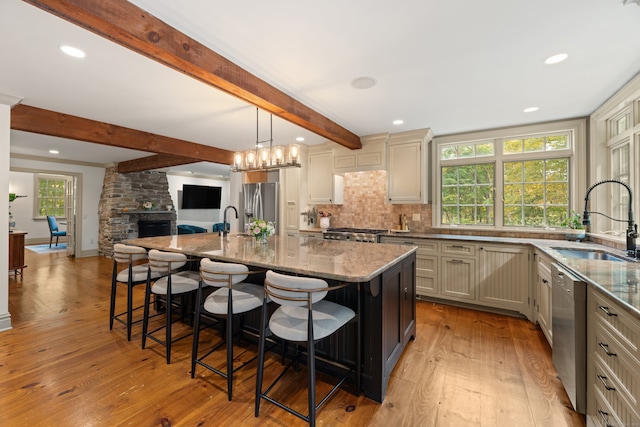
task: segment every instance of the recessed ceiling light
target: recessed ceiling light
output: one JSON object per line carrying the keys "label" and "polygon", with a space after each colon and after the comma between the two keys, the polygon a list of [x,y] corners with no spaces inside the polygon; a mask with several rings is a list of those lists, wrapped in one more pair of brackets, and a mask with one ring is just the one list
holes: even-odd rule
{"label": "recessed ceiling light", "polygon": [[549,57],[545,60],[545,64],[546,64],[550,65],[559,63],[567,59],[568,55],[569,54],[564,53],[560,53]]}
{"label": "recessed ceiling light", "polygon": [[361,77],[354,79],[351,83],[352,87],[356,88],[357,89],[368,89],[376,85],[377,81],[374,78],[365,76],[366,77]]}
{"label": "recessed ceiling light", "polygon": [[400,125],[404,123],[404,121],[400,119],[396,120],[395,119],[392,123],[395,125]]}
{"label": "recessed ceiling light", "polygon": [[70,56],[77,58],[84,58],[86,55],[83,51],[77,48],[67,45],[61,45],[59,47],[61,51]]}
{"label": "recessed ceiling light", "polygon": [[296,137],[296,141],[301,142],[302,142],[306,139],[303,137]]}
{"label": "recessed ceiling light", "polygon": [[536,107],[529,107],[523,110],[526,113],[534,112],[538,110],[540,108]]}
{"label": "recessed ceiling light", "polygon": [[48,151],[50,152],[48,153],[55,154],[59,154],[59,151],[57,150],[52,149]]}

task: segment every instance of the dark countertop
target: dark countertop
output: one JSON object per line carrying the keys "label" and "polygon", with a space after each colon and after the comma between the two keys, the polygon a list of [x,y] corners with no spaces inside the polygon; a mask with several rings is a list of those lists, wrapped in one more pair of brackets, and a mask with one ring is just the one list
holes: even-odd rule
{"label": "dark countertop", "polygon": [[233,233],[223,238],[216,233],[193,234],[150,237],[124,240],[124,243],[154,249],[184,253],[193,256],[231,262],[235,262],[262,268],[267,268],[328,279],[350,282],[368,282],[403,259],[416,252],[417,246],[386,244],[365,244],[358,242],[336,241],[303,237],[270,236],[266,245],[256,242],[254,238],[246,235]]}

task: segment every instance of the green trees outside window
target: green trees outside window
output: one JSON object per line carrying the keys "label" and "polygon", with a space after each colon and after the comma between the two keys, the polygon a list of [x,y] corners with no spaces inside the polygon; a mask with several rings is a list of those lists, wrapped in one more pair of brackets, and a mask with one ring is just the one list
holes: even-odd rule
{"label": "green trees outside window", "polygon": [[65,179],[58,179],[38,178],[38,187],[37,216],[44,217],[49,215],[59,217],[65,217]]}

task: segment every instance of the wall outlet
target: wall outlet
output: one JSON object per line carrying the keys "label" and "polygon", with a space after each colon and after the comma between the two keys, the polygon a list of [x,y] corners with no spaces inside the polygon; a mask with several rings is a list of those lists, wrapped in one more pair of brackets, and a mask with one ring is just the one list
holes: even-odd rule
{"label": "wall outlet", "polygon": [[418,213],[414,213],[412,216],[412,221],[420,221],[420,214]]}

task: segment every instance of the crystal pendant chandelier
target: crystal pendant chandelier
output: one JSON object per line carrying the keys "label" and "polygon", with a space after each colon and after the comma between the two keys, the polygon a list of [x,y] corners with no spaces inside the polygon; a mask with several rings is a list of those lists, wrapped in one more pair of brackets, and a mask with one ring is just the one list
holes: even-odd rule
{"label": "crystal pendant chandelier", "polygon": [[[231,168],[231,172],[242,172],[251,171],[268,170],[292,167],[301,167],[300,160],[300,153],[298,145],[294,144],[286,146],[273,146],[273,123],[272,114],[270,114],[270,139],[261,141],[259,139],[259,109],[256,107],[256,143],[254,149],[243,151],[239,151],[234,154],[234,162]],[[264,146],[268,141],[268,147]]]}

